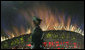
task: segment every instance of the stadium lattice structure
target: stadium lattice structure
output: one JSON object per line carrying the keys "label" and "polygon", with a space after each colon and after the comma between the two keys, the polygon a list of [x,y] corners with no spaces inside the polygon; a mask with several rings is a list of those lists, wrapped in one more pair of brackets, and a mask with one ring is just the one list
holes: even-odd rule
{"label": "stadium lattice structure", "polygon": [[[81,35],[81,34],[74,32],[62,30],[56,30],[58,31],[54,30],[49,30],[51,31],[44,31],[44,39],[43,37],[44,43],[43,41],[44,46],[43,44],[44,49],[77,49],[75,48],[80,49],[84,49],[84,36]],[[30,34],[25,34],[27,35],[23,35],[16,37],[15,37],[11,39],[6,40],[1,42],[1,49],[32,49],[30,48],[31,46],[31,38]]]}

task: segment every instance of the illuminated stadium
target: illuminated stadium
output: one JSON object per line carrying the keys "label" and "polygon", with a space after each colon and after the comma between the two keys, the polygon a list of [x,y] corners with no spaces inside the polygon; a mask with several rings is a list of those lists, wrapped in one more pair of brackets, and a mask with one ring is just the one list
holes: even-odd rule
{"label": "illuminated stadium", "polygon": [[[84,47],[83,43],[84,45],[84,36],[81,35],[81,34],[69,31],[61,30],[56,30],[58,31],[52,30],[50,31],[44,31],[45,37],[44,35],[44,40],[43,45],[44,43],[43,47],[44,46],[46,50],[46,48],[51,49],[72,49],[70,48],[76,49],[74,48],[79,49],[83,49]],[[14,49],[12,48],[18,49],[22,49],[20,48],[26,49],[30,49],[31,43],[31,38],[30,34],[25,34],[27,35],[24,35],[10,39],[7,40],[2,42],[1,45],[2,50],[3,49],[8,49],[6,48],[10,49]],[[9,47],[9,45],[10,45],[10,46]]]}
{"label": "illuminated stadium", "polygon": [[[36,16],[43,20],[42,21],[40,25],[40,26],[42,30],[44,35],[44,37],[43,40],[44,40],[43,45],[42,45],[44,47],[44,49],[84,49],[84,26],[83,26],[84,25],[83,19],[85,19],[82,16],[79,16],[83,18],[80,20],[80,18],[77,17],[75,18],[76,15],[75,16],[71,14],[71,15],[69,15],[70,13],[68,13],[68,11],[70,11],[70,10],[66,11],[67,12],[67,14],[62,10],[62,12],[61,11],[57,11],[61,9],[58,9],[58,7],[56,8],[55,4],[60,4],[61,7],[60,8],[64,9],[63,6],[62,7],[60,3],[62,3],[62,5],[64,4],[62,2],[53,2],[51,3],[51,2],[45,2],[45,3],[50,3],[49,5],[45,5],[45,4],[43,4],[43,2],[36,2],[36,4],[33,2],[31,3],[31,2],[26,2],[24,1],[24,2],[22,1],[22,2],[13,2],[11,3],[11,2],[9,2],[8,3],[4,1],[4,2],[1,3],[2,4],[2,12],[1,13],[2,13],[2,16],[1,16],[2,18],[1,18],[1,21],[2,21],[2,26],[1,26],[2,28],[1,28],[1,49],[31,49],[31,46],[32,44],[31,44],[31,39],[32,39],[31,33],[32,33],[33,30],[34,29],[33,21],[32,21],[33,16]],[[7,8],[6,8],[7,5],[8,5],[8,7],[12,7],[13,8],[14,12],[17,14],[16,16],[11,15],[11,13],[10,14],[7,14],[7,13],[9,13],[9,10],[7,10],[8,12],[6,13],[4,12]],[[72,6],[74,6],[75,7],[76,4],[79,4],[75,2],[72,2]],[[51,5],[52,3],[56,3],[52,5],[54,6],[54,8],[49,6],[49,5]],[[34,3],[33,7],[29,6],[30,4]],[[68,2],[64,2],[67,3],[66,6],[69,6],[70,4],[68,4]],[[76,14],[74,10],[72,13]],[[10,16],[11,15],[11,17],[6,16],[9,15]],[[73,5],[73,3],[76,3],[76,4]],[[71,6],[72,10],[74,9]],[[22,5],[22,7],[18,7]],[[25,7],[26,9],[22,8]],[[11,4],[14,3],[14,5]],[[79,19],[79,20],[76,20],[76,19]],[[16,5],[18,5],[17,7]],[[80,23],[77,23],[80,22]],[[10,28],[10,29],[7,29]],[[26,4],[24,5],[24,4]],[[15,8],[14,7],[15,6]],[[4,7],[6,7],[4,8]],[[11,8],[10,9],[11,10]],[[76,11],[76,12],[78,12]],[[13,14],[15,14],[13,13]],[[8,20],[6,21],[6,20]],[[9,21],[7,22],[7,21]],[[7,25],[7,24],[9,24]],[[81,24],[79,25],[79,24]],[[11,26],[11,25],[13,25]],[[69,2],[70,3],[70,2]],[[79,3],[80,3],[80,2]],[[9,3],[9,4],[8,4]],[[11,6],[12,5],[12,6]],[[58,6],[58,5],[57,5]],[[13,6],[13,7],[12,6]],[[25,7],[26,6],[26,7]],[[67,8],[66,8],[67,9]],[[16,11],[16,12],[15,12]],[[80,11],[79,11],[80,12]],[[4,14],[5,14],[5,15]],[[6,15],[7,14],[7,15]],[[9,26],[9,27],[8,27]],[[37,43],[38,43],[38,42]]]}

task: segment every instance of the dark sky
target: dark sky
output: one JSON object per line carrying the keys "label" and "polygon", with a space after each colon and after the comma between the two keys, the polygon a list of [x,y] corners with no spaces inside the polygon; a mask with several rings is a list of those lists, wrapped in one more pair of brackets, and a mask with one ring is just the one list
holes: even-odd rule
{"label": "dark sky", "polygon": [[82,1],[41,1],[43,2],[39,1],[1,1],[1,27],[3,30],[10,29],[10,31],[13,25],[14,25],[18,27],[23,24],[23,25],[26,29],[27,25],[26,27],[27,23],[27,21],[19,14],[18,10],[21,9],[25,9],[29,8],[30,9],[34,7],[32,6],[37,6],[34,4],[45,4],[45,5],[53,10],[56,8],[61,12],[63,11],[67,14],[72,16],[72,22],[74,22],[75,21],[77,25],[79,25],[83,30],[84,28],[84,2]]}

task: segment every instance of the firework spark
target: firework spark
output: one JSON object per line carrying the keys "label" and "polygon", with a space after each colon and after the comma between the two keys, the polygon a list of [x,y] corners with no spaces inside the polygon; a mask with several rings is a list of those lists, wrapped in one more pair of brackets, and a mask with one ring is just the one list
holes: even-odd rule
{"label": "firework spark", "polygon": [[[33,26],[33,24],[32,24],[32,18],[31,17],[35,16],[35,15],[42,19],[42,22],[40,26],[42,28],[43,31],[47,31],[47,30],[68,30],[68,31],[78,32],[78,33],[81,33],[82,31],[77,30],[80,28],[77,26],[77,24],[71,24],[71,17],[69,15],[68,18],[66,22],[65,16],[64,13],[58,13],[58,11],[55,10],[56,11],[56,13],[53,13],[51,10],[53,11],[45,6],[41,6],[41,7],[38,6],[38,7],[34,7],[34,9],[32,11],[31,10],[27,9],[27,11],[24,10],[23,12],[22,10],[20,12],[22,12],[22,14],[28,14],[23,16],[25,16],[25,19],[29,21],[30,20],[31,21],[31,24]],[[29,13],[31,13],[29,14]],[[30,17],[30,16],[32,16]],[[57,13],[57,14],[56,13]]]}

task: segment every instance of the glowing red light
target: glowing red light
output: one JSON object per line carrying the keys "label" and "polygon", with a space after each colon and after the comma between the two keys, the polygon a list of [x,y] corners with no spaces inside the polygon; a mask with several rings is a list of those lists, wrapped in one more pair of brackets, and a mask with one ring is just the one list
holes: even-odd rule
{"label": "glowing red light", "polygon": [[75,45],[78,43],[73,43]]}
{"label": "glowing red light", "polygon": [[65,44],[65,42],[62,43]]}
{"label": "glowing red light", "polygon": [[31,47],[31,44],[27,44],[27,46]]}
{"label": "glowing red light", "polygon": [[70,42],[65,42],[68,43]]}
{"label": "glowing red light", "polygon": [[47,42],[43,42],[44,46],[46,46]]}
{"label": "glowing red light", "polygon": [[[59,46],[62,45],[62,46],[65,46],[67,48],[69,47],[70,42],[67,41],[67,42],[61,42],[59,43],[59,41],[56,41],[55,43],[54,42],[43,42],[43,47],[45,47],[45,48],[50,48],[53,47],[54,48]],[[74,43],[71,43],[71,45],[75,45],[72,48],[76,48],[77,47],[77,43],[75,42]],[[31,47],[31,44],[27,44],[26,46],[28,46]],[[64,47],[63,48],[57,48],[57,49],[64,49]],[[78,45],[79,48],[80,46]],[[56,44],[55,44],[56,43]],[[47,44],[48,44],[48,45]]]}
{"label": "glowing red light", "polygon": [[57,44],[56,47],[60,46],[61,45]]}
{"label": "glowing red light", "polygon": [[52,41],[52,47],[54,45]]}
{"label": "glowing red light", "polygon": [[49,42],[49,45],[51,45],[51,42]]}
{"label": "glowing red light", "polygon": [[56,41],[56,43],[59,43],[59,41]]}
{"label": "glowing red light", "polygon": [[56,48],[59,49],[61,48]]}
{"label": "glowing red light", "polygon": [[59,44],[63,45],[62,42]]}

